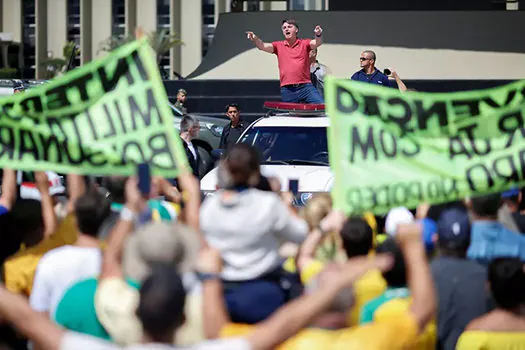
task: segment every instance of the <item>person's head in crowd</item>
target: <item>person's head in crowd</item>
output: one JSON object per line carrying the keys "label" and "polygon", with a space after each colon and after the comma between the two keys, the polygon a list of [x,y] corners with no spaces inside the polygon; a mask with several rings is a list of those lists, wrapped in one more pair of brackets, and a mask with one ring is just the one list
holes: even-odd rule
{"label": "person's head in crowd", "polygon": [[260,163],[258,153],[256,149],[249,145],[241,143],[237,143],[229,150],[224,162],[224,169],[227,173],[230,181],[229,187],[252,187],[258,183],[260,176]]}
{"label": "person's head in crowd", "polygon": [[470,244],[471,230],[470,220],[467,212],[458,208],[450,208],[442,212],[437,223],[437,245],[440,255],[464,258]]}
{"label": "person's head in crowd", "polygon": [[187,141],[188,141],[197,137],[199,133],[200,129],[200,125],[199,121],[196,117],[189,115],[184,115],[180,122],[180,133],[181,137]]}
{"label": "person's head in crowd", "polygon": [[124,204],[126,199],[125,198],[125,186],[128,178],[124,176],[112,176],[104,178],[104,185],[110,194],[110,198],[111,202],[120,204]]}
{"label": "person's head in crowd", "polygon": [[525,262],[521,261],[517,258],[496,258],[490,264],[488,270],[488,278],[493,298],[498,308],[523,315],[525,312]]}
{"label": "person's head in crowd", "polygon": [[238,104],[234,103],[231,103],[226,106],[225,114],[230,120],[232,125],[235,126],[239,123],[240,119],[240,108]]}
{"label": "person's head in crowd", "polygon": [[144,333],[152,342],[171,344],[174,343],[175,330],[181,327],[185,321],[184,311],[185,307],[186,294],[181,275],[177,273],[173,267],[168,265],[160,265],[153,268],[152,272],[144,281],[141,286],[139,304],[136,311],[137,318],[141,321]]}
{"label": "person's head in crowd", "polygon": [[360,67],[363,69],[367,70],[371,68],[372,70],[375,66],[376,59],[376,55],[374,51],[370,50],[366,50],[361,53],[360,58]]}
{"label": "person's head in crowd", "polygon": [[497,220],[498,216],[498,212],[502,204],[502,199],[500,193],[496,193],[492,194],[472,197],[470,200],[470,208],[472,212],[476,219],[493,220]]}
{"label": "person's head in crowd", "polygon": [[87,191],[80,197],[77,200],[74,208],[77,226],[80,234],[81,234],[93,237],[97,237],[100,229],[105,220],[107,219],[111,212],[109,200],[102,193],[92,188],[91,190]]}
{"label": "person's head in crowd", "polygon": [[299,27],[295,19],[284,19],[281,26],[282,32],[286,40],[293,41],[297,38],[298,30],[299,32]]}
{"label": "person's head in crowd", "polygon": [[383,276],[389,287],[394,288],[398,288],[407,286],[407,279],[405,261],[401,250],[394,237],[389,237],[376,248],[376,253],[389,253],[393,255],[394,261],[393,267],[389,271],[383,272]]}
{"label": "person's head in crowd", "polygon": [[178,101],[182,104],[184,104],[186,101],[187,97],[187,93],[185,89],[179,89],[176,96],[177,100]]}
{"label": "person's head in crowd", "polygon": [[10,213],[11,215],[11,223],[13,228],[16,228],[17,234],[21,236],[24,244],[28,247],[36,245],[43,239],[44,231],[44,225],[42,211],[42,206],[40,201],[32,199],[17,199]]}
{"label": "person's head in crowd", "polygon": [[503,192],[501,196],[503,201],[507,206],[508,207],[510,212],[512,213],[519,212],[520,207],[522,200],[522,195],[520,189],[516,187]]}
{"label": "person's head in crowd", "polygon": [[350,217],[345,223],[340,233],[343,248],[348,258],[350,258],[367,255],[373,247],[373,231],[365,219],[357,217]]}
{"label": "person's head in crowd", "polygon": [[318,47],[310,51],[309,56],[310,64],[313,64],[317,62]]}
{"label": "person's head in crowd", "polygon": [[398,225],[403,224],[409,224],[414,222],[414,216],[407,208],[403,207],[398,207],[390,210],[386,216],[385,225],[385,232],[390,236],[395,236],[397,229]]}
{"label": "person's head in crowd", "polygon": [[15,85],[13,89],[13,93],[16,94],[24,92],[26,89],[25,85],[21,83],[16,85]]}
{"label": "person's head in crowd", "polygon": [[303,216],[306,222],[308,223],[310,231],[311,231],[319,227],[321,220],[325,217],[331,212],[332,208],[332,199],[330,194],[323,193],[319,193],[314,195],[306,204],[303,211]]}

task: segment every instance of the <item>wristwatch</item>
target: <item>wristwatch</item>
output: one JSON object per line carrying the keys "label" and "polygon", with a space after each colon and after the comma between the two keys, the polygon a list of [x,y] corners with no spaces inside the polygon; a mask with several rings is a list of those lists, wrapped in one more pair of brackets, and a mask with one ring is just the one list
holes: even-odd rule
{"label": "wristwatch", "polygon": [[133,212],[133,211],[126,207],[124,207],[120,212],[120,220],[131,222],[135,222],[137,218],[136,214],[134,213]]}
{"label": "wristwatch", "polygon": [[213,280],[219,280],[220,278],[220,274],[211,273],[197,272],[196,271],[196,275],[199,281],[202,282]]}

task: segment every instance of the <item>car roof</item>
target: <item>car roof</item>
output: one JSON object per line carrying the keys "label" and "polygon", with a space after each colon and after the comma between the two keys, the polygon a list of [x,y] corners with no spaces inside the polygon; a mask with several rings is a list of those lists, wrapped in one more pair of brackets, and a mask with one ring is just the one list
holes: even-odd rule
{"label": "car roof", "polygon": [[329,118],[325,117],[303,117],[281,116],[273,116],[269,117],[262,118],[255,122],[254,127],[329,127]]}

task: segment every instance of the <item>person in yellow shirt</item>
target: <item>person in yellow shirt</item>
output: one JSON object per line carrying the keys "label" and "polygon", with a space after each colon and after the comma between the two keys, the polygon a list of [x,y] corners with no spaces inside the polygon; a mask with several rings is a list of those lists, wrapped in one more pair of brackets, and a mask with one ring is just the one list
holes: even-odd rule
{"label": "person in yellow shirt", "polygon": [[[424,247],[421,238],[421,227],[417,225],[405,225],[400,228],[397,237],[400,241],[408,269],[409,283],[413,297],[410,307],[403,312],[392,317],[387,316],[364,326],[346,328],[347,318],[342,312],[336,312],[346,308],[352,301],[351,290],[342,290],[336,297],[331,299],[331,305],[324,308],[324,312],[311,321],[310,328],[305,329],[282,344],[278,349],[317,349],[321,348],[332,349],[369,349],[373,350],[394,349],[404,349],[415,344],[420,333],[425,327],[435,311],[436,303],[435,294]],[[254,326],[231,324],[224,308],[215,304],[223,303],[220,295],[215,295],[212,305],[205,283],[205,299],[206,309],[214,309],[216,313],[221,313],[214,320],[209,316],[210,322],[215,321],[211,332],[205,325],[206,333],[209,338],[220,337],[236,337],[251,334],[260,326]],[[319,288],[329,281],[325,273],[329,274],[334,265],[327,265],[328,271],[324,270],[316,277]],[[374,257],[361,257],[349,260],[361,259],[373,261]],[[275,312],[280,315],[284,310]],[[307,294],[312,293],[307,287]]]}
{"label": "person in yellow shirt", "polygon": [[[360,256],[365,256],[369,255],[373,248],[374,236],[373,231],[365,219],[359,218],[351,218],[344,221],[344,225],[340,228],[339,239],[341,241],[342,251],[347,259]],[[325,264],[314,258],[315,253],[318,245],[324,238],[324,225],[330,225],[329,221],[333,221],[333,214],[329,214],[326,218],[321,221],[318,229],[314,229],[309,235],[301,247],[297,260],[303,283],[308,284],[323,268]],[[382,294],[386,288],[386,282],[378,271],[370,271],[354,283],[354,288],[355,300],[349,315],[349,325],[358,325],[359,313],[363,305]]]}
{"label": "person in yellow shirt", "polygon": [[488,269],[488,278],[493,297],[497,307],[492,311],[471,321],[459,339],[456,348],[458,350],[475,350],[479,349],[488,350],[520,350],[525,348],[525,263],[516,258],[500,258],[492,261]]}
{"label": "person in yellow shirt", "polygon": [[[52,199],[49,192],[49,182],[44,172],[35,172],[36,188],[40,193],[40,200],[20,200],[15,206],[12,213],[12,224],[17,233],[23,235],[23,243],[18,252],[5,260],[3,267],[3,277],[7,290],[29,297],[32,289],[35,272],[41,257],[49,251],[63,245],[76,243],[77,235],[76,227],[71,204],[68,215],[57,226],[57,222]],[[67,180],[71,182],[70,191],[70,203],[75,202],[84,187],[83,178],[73,175],[69,175]]]}

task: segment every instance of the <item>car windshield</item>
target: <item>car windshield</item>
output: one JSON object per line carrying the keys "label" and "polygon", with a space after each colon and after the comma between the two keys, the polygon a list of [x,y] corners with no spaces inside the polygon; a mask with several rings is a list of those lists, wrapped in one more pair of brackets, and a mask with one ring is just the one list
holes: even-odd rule
{"label": "car windshield", "polygon": [[282,164],[305,165],[328,165],[327,131],[326,127],[253,127],[244,134],[240,142],[249,144],[255,147],[259,150],[263,164]]}

